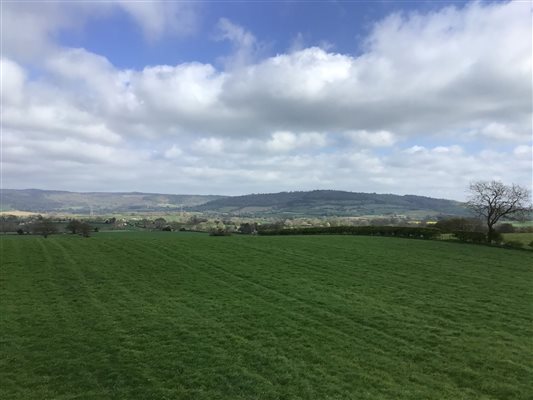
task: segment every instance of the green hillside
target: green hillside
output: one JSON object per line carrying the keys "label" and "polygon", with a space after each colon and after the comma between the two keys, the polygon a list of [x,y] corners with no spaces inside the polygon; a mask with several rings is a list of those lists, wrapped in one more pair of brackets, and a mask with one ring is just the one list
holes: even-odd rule
{"label": "green hillside", "polygon": [[75,192],[31,189],[24,190],[2,189],[0,193],[2,197],[2,211],[15,210],[37,212],[66,212],[78,214],[124,212],[181,210],[182,208],[202,204],[208,201],[220,198],[222,196],[182,195],[174,195],[132,192],[128,193],[96,192]]}
{"label": "green hillside", "polygon": [[349,236],[280,237],[183,235],[176,233],[100,233],[88,239],[62,234],[45,239],[33,236],[0,236],[2,260],[0,311],[1,325],[0,398],[5,399],[269,399],[455,399],[532,399],[531,389],[533,274],[530,252],[435,241]]}
{"label": "green hillside", "polygon": [[462,203],[454,201],[420,196],[349,192],[328,190],[320,190],[305,192],[289,192],[245,195],[237,196],[175,195],[131,192],[127,193],[98,192],[86,193],[29,189],[23,190],[3,189],[0,193],[2,197],[2,211],[14,210],[36,212],[58,212],[82,214],[95,214],[166,211],[176,211],[181,210],[247,216],[320,216],[407,215],[417,217],[423,217],[429,215],[468,215]]}
{"label": "green hillside", "polygon": [[436,214],[457,215],[466,215],[467,211],[462,204],[456,201],[419,196],[369,193],[361,193],[327,190],[318,190],[307,192],[288,192],[261,194],[255,194],[217,199],[192,208],[198,211],[207,211],[246,215],[269,214],[308,215],[334,215],[338,216],[355,215],[380,215],[391,214],[432,215]]}

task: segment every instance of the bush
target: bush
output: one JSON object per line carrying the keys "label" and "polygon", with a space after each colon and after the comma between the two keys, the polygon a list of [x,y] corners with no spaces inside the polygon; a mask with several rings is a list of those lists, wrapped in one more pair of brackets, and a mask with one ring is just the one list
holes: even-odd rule
{"label": "bush", "polygon": [[492,237],[492,242],[497,243],[495,244],[500,244],[504,241],[503,236],[500,232],[493,232]]}
{"label": "bush", "polygon": [[529,242],[528,246],[533,248],[533,240],[530,242]]}
{"label": "bush", "polygon": [[483,243],[487,241],[487,237],[485,233],[481,232],[461,231],[457,231],[453,232],[453,234],[454,238],[455,237],[459,240],[464,242],[479,243]]}
{"label": "bush", "polygon": [[[256,223],[244,223],[242,224],[241,224],[238,230],[239,233],[246,234],[253,234],[257,233],[258,227]],[[268,230],[266,229],[262,229],[265,231],[278,231],[282,229],[272,229]]]}
{"label": "bush", "polygon": [[486,229],[480,219],[472,218],[452,217],[454,218],[444,218],[438,221],[434,226],[435,228],[440,229],[443,233],[466,232],[481,232]]}
{"label": "bush", "polygon": [[495,228],[496,232],[501,233],[514,233],[515,231],[515,230],[514,226],[510,223],[501,223],[503,224],[498,224]]}
{"label": "bush", "polygon": [[24,233],[23,229],[18,229],[17,232],[18,235],[23,235]]}
{"label": "bush", "polygon": [[224,229],[216,229],[209,232],[210,237],[211,236],[231,236],[231,233],[227,231]]}

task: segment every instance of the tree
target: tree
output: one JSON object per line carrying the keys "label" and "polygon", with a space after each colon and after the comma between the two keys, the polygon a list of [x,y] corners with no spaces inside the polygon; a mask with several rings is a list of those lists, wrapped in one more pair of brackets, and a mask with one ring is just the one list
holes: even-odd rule
{"label": "tree", "polygon": [[89,237],[91,232],[93,229],[90,224],[89,224],[86,222],[80,222],[79,226],[78,230],[79,229],[80,234],[84,237]]}
{"label": "tree", "polygon": [[494,225],[503,217],[519,219],[526,217],[531,211],[530,194],[529,190],[516,184],[506,185],[498,181],[478,181],[470,184],[469,188],[470,196],[467,202],[467,207],[469,208],[485,221],[488,229],[487,241],[491,243],[495,235]]}
{"label": "tree", "polygon": [[156,229],[161,230],[167,226],[167,223],[165,219],[161,217],[158,218],[154,220],[154,225]]}
{"label": "tree", "polygon": [[52,220],[48,218],[39,218],[33,225],[33,233],[42,235],[45,239],[46,238],[51,234],[57,233],[58,230],[56,226]]}
{"label": "tree", "polygon": [[73,219],[69,221],[70,222],[66,225],[66,229],[72,233],[73,234],[75,234],[79,232],[82,225],[82,222],[76,219]]}
{"label": "tree", "polygon": [[0,231],[4,233],[16,231],[20,222],[18,218],[16,216],[12,215],[2,215],[0,218]]}

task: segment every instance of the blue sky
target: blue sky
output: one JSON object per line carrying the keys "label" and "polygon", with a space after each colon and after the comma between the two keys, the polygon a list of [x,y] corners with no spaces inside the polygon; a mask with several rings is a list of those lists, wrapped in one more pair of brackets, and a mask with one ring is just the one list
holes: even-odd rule
{"label": "blue sky", "polygon": [[[217,63],[217,59],[227,54],[232,49],[228,43],[214,40],[216,36],[216,26],[220,18],[226,18],[252,31],[254,35],[264,42],[264,56],[273,55],[286,52],[299,42],[301,46],[308,46],[330,44],[332,50],[346,54],[359,55],[362,51],[363,41],[375,22],[394,12],[406,13],[419,11],[428,12],[437,10],[448,5],[463,6],[466,1],[445,2],[433,1],[316,1],[310,2],[292,1],[259,1],[255,2],[231,1],[215,1],[194,3],[201,15],[195,33],[188,37],[178,39],[174,36],[161,37],[156,40],[146,40],[141,27],[122,10],[102,18],[89,20],[82,31],[67,30],[58,33],[58,42],[69,47],[82,47],[94,53],[105,55],[116,67],[141,69],[147,65],[167,64],[172,65],[193,60],[205,63]],[[91,7],[100,7],[97,3]]]}
{"label": "blue sky", "polygon": [[469,181],[496,179],[531,187],[531,55],[532,41],[531,6],[526,1],[484,2],[396,1],[266,2],[118,2],[8,2],[2,2],[2,186],[13,188],[40,188],[85,191],[138,191],[208,194],[237,194],[291,190],[329,189],[422,195],[463,199]]}

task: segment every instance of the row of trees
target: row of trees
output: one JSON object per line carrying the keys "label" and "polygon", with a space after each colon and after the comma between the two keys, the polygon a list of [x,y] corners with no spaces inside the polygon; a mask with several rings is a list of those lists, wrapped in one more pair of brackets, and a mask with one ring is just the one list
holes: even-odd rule
{"label": "row of trees", "polygon": [[[60,221],[56,221],[50,218],[39,216],[31,219],[21,220],[14,216],[2,216],[1,225],[2,230],[4,233],[11,232],[15,232],[21,235],[27,233],[31,233],[41,235],[46,238],[50,235],[58,233],[62,225]],[[65,230],[73,234],[78,234],[88,238],[94,229],[89,223],[75,219],[73,219],[68,221]]]}
{"label": "row of trees", "polygon": [[[45,238],[52,234],[58,233],[59,229],[57,224],[52,219],[48,218],[39,218],[33,223],[32,228],[32,233],[41,235]],[[91,233],[94,229],[89,223],[75,219],[69,221],[65,228],[68,231],[73,234],[78,234],[84,237],[89,237]]]}

